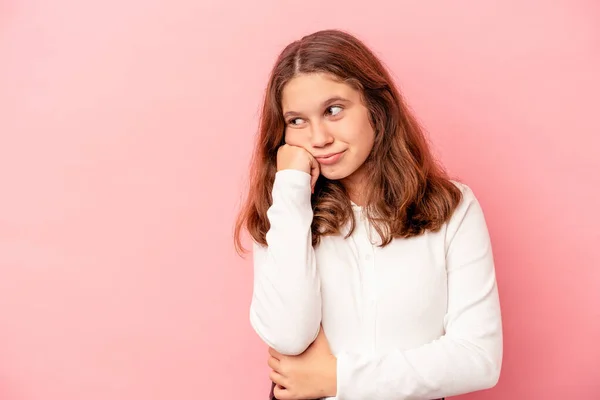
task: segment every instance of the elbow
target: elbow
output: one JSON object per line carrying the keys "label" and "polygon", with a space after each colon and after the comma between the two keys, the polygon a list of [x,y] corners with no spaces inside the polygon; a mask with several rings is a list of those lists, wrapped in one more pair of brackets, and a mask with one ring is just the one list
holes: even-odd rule
{"label": "elbow", "polygon": [[499,365],[494,364],[487,368],[485,373],[481,377],[480,386],[479,390],[483,390],[490,389],[496,386],[499,380],[500,376],[500,371],[501,369]]}
{"label": "elbow", "polygon": [[316,338],[318,333],[321,321],[321,299],[318,285],[299,285],[300,289],[283,291],[277,290],[255,290],[250,307],[250,325],[265,344],[284,355],[297,355],[303,353]]}
{"label": "elbow", "polygon": [[465,387],[460,391],[466,393],[490,389],[496,386],[499,381],[502,364],[502,342],[496,340],[484,344],[480,343],[479,346],[472,341],[462,341],[462,345],[466,351],[465,356],[467,353],[470,361],[467,365],[470,372],[465,377],[464,383]]}
{"label": "elbow", "polygon": [[294,324],[287,320],[282,319],[277,323],[267,324],[263,322],[255,312],[250,312],[250,322],[253,329],[264,343],[278,352],[284,355],[293,356],[301,354],[305,351],[316,338],[319,330],[320,319],[314,324]]}
{"label": "elbow", "polygon": [[490,389],[496,386],[499,381],[501,372],[502,360],[502,355],[503,354],[499,353],[494,355],[488,354],[484,361],[485,365],[481,370],[482,373],[479,376],[479,384],[478,390],[483,390]]}
{"label": "elbow", "polygon": [[491,388],[496,386],[499,381],[501,373],[502,361],[502,356],[501,354],[496,357],[496,358],[492,364],[489,375],[488,380],[488,388]]}

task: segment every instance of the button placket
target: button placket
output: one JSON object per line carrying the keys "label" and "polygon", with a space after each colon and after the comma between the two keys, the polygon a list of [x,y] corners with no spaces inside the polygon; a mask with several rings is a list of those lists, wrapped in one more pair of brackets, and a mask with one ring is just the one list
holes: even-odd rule
{"label": "button placket", "polygon": [[377,297],[377,290],[375,264],[375,248],[371,239],[372,235],[371,228],[367,219],[360,215],[357,225],[357,230],[359,246],[359,255],[362,272],[364,293],[363,306],[365,321],[364,331],[368,345],[373,350],[375,345]]}
{"label": "button placket", "polygon": [[372,350],[375,350],[376,340],[377,314],[377,298],[378,294],[377,289],[377,284],[374,253],[375,247],[369,239],[368,253],[365,258],[367,260],[366,267],[368,280],[367,284],[369,288],[368,292],[369,294],[367,306],[369,318],[369,327],[370,325],[369,333],[370,343]]}

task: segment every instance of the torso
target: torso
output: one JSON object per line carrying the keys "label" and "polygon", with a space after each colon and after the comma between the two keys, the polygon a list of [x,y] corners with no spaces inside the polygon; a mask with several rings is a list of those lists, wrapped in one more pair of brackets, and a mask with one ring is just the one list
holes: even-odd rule
{"label": "torso", "polygon": [[[362,217],[362,208],[355,206],[356,227],[352,235],[346,239],[341,235],[323,237],[315,252],[322,288],[322,324],[334,354],[341,351],[357,352],[363,354],[384,354],[393,349],[405,349],[417,347],[444,335],[444,318],[447,308],[447,285],[445,263],[445,229],[435,233],[428,233],[408,239],[395,239],[384,248],[378,247],[378,235]],[[369,235],[376,240],[372,244]]]}

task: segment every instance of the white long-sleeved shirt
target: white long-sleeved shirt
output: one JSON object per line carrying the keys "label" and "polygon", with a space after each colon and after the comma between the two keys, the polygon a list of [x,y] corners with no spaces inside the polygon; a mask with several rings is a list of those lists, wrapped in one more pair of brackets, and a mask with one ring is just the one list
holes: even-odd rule
{"label": "white long-sleeved shirt", "polygon": [[333,353],[337,358],[337,395],[332,400],[374,400],[435,399],[489,388],[495,385],[499,377],[503,351],[501,314],[491,245],[485,219],[478,200],[467,185],[453,182],[462,191],[463,199],[448,222],[437,232],[406,239],[395,239],[385,247],[378,247],[379,237],[363,215],[361,207],[352,204],[357,223],[354,233],[345,240],[343,235],[322,237],[321,243],[313,248],[310,229],[313,216],[310,200],[310,175],[301,171],[285,170],[277,172],[272,192],[273,202],[267,215],[271,225],[266,237],[268,246],[254,245],[254,282],[250,313],[250,324],[266,344],[283,354],[294,355],[302,353],[317,336],[321,322]]}

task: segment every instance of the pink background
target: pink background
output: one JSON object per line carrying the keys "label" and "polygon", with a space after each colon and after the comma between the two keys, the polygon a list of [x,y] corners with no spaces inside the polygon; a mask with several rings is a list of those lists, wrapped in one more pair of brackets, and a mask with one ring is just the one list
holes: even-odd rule
{"label": "pink background", "polygon": [[599,94],[600,90],[600,7],[597,1],[418,1],[238,1],[234,4],[215,0],[144,1],[8,0],[0,2],[0,400],[265,399],[268,388],[266,349],[249,327],[248,310],[251,291],[251,263],[234,255],[230,230],[243,187],[263,89],[274,58],[286,43],[314,30],[331,27],[347,29],[363,38],[388,64],[430,135],[435,149],[451,173],[473,187],[486,212],[495,251],[505,327],[505,359],[499,386],[464,399],[600,399],[600,258],[599,254],[600,156]]}

